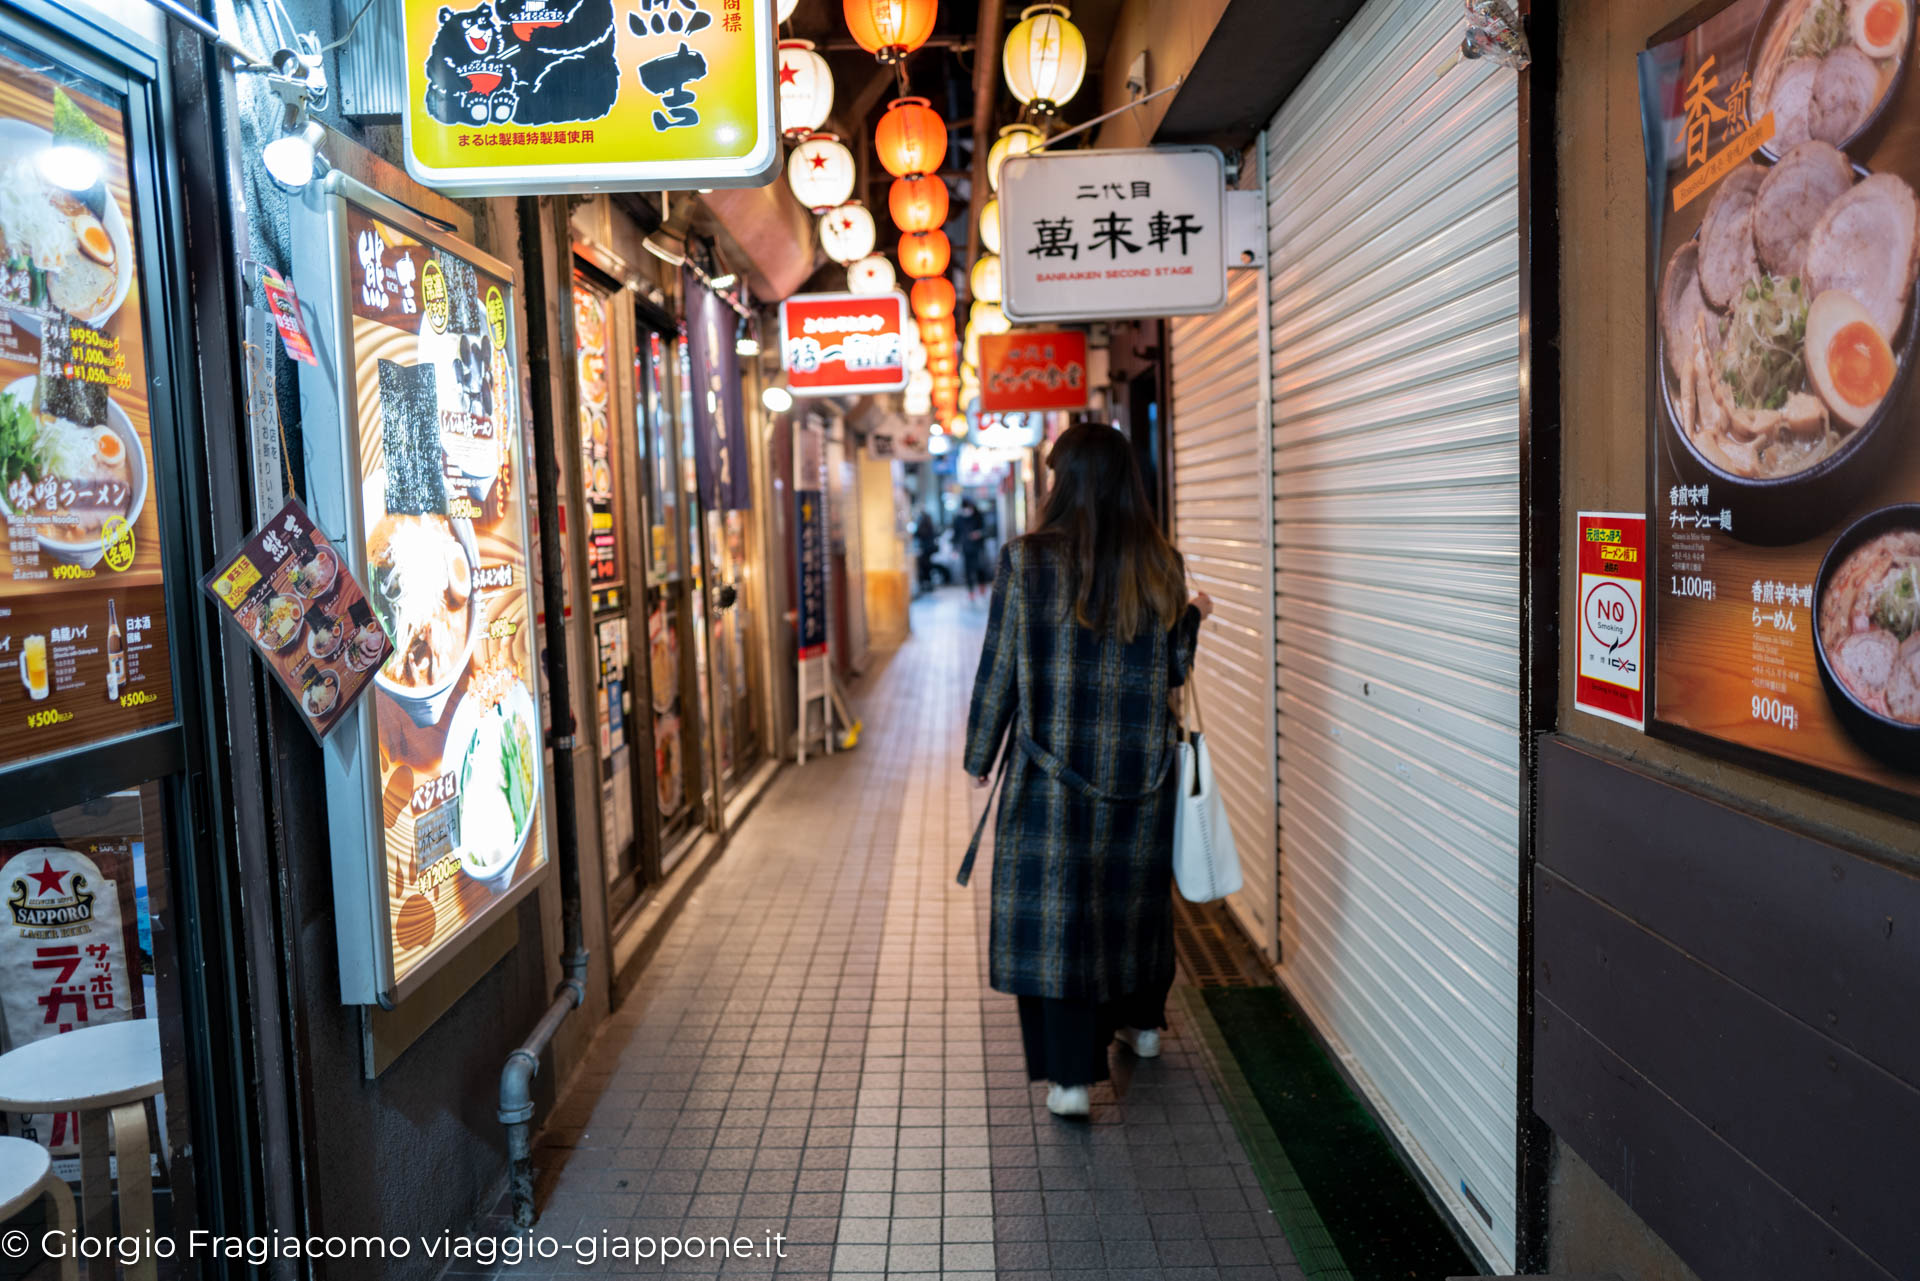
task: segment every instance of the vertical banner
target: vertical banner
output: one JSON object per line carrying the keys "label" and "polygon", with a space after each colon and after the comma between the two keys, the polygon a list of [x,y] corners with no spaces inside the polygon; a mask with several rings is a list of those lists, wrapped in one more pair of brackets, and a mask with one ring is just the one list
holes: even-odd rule
{"label": "vertical banner", "polygon": [[1582,512],[1578,513],[1580,626],[1575,706],[1580,710],[1640,729],[1644,727],[1644,679],[1646,523],[1644,514]]}
{"label": "vertical banner", "polygon": [[825,463],[822,434],[817,427],[802,425],[795,432],[794,500],[796,513],[797,585],[797,651],[801,664],[828,651],[828,612],[827,575],[828,560]]}
{"label": "vertical banner", "polygon": [[1920,388],[1913,376],[1920,330],[1920,78],[1912,73],[1915,5],[1895,0],[1737,0],[1663,30],[1638,58],[1648,171],[1647,402],[1652,715],[1655,731],[1907,812],[1920,812],[1920,431]]}
{"label": "vertical banner", "polygon": [[748,509],[751,502],[743,395],[735,349],[736,313],[690,270],[682,276],[692,381],[688,389],[694,412],[697,475],[703,507],[708,511]]}

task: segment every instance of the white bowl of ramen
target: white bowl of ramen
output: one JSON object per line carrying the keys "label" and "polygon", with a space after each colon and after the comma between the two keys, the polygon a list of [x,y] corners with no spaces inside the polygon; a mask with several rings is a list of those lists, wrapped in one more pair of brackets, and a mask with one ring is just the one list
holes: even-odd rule
{"label": "white bowl of ramen", "polygon": [[[37,266],[50,276],[48,306],[96,328],[104,326],[125,302],[134,279],[134,250],[126,218],[109,187],[101,215],[73,210],[77,197],[47,180],[40,161],[55,146],[50,131],[18,120],[0,120],[0,229],[10,244],[22,240],[31,247]],[[58,279],[62,270],[70,272],[67,281]]]}
{"label": "white bowl of ramen", "polygon": [[418,727],[438,724],[461,677],[466,673],[484,627],[479,591],[472,581],[480,561],[470,522],[437,515],[385,514],[385,472],[378,472],[367,481],[364,492],[368,522],[366,545],[368,599],[395,647],[375,676],[376,687],[394,700]]}
{"label": "white bowl of ramen", "polygon": [[[101,535],[106,519],[122,515],[130,528],[137,525],[148,497],[149,469],[145,449],[125,411],[109,399],[105,427],[88,428],[48,415],[35,415],[39,424],[38,446],[56,451],[55,469],[47,473],[60,481],[91,487],[104,483],[125,487],[124,501],[89,509],[79,518],[59,522],[43,512],[23,511],[31,502],[16,507],[16,496],[0,485],[0,514],[13,524],[32,524],[41,555],[54,563],[90,568],[101,562],[105,550]],[[0,394],[12,398],[32,412],[38,377],[29,375],[8,385]]]}

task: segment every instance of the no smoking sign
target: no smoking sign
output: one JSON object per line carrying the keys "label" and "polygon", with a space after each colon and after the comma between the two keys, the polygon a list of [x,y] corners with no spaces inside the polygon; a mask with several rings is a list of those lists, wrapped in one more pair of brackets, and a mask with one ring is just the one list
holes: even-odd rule
{"label": "no smoking sign", "polygon": [[1578,709],[1640,729],[1644,727],[1644,646],[1645,520],[1643,514],[1579,513],[1580,612],[1579,653],[1575,704]]}

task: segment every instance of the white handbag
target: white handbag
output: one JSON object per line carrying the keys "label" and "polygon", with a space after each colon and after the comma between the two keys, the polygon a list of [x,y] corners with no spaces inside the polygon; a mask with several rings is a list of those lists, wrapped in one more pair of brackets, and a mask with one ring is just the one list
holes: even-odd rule
{"label": "white handbag", "polygon": [[1193,903],[1214,902],[1240,890],[1243,882],[1232,830],[1212,771],[1194,672],[1189,671],[1186,681],[1195,715],[1195,730],[1184,734],[1176,749],[1180,790],[1176,810],[1173,856],[1175,881],[1181,896]]}

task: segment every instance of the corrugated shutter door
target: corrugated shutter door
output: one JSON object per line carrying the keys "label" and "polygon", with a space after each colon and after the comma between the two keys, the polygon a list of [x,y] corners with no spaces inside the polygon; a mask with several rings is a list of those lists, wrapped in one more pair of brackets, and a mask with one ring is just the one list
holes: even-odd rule
{"label": "corrugated shutter door", "polygon": [[1227,306],[1213,315],[1177,319],[1171,325],[1171,475],[1175,537],[1195,586],[1211,595],[1217,608],[1201,635],[1199,679],[1212,762],[1227,807],[1243,871],[1244,888],[1228,901],[1245,930],[1271,960],[1277,946],[1277,916],[1272,575],[1268,442],[1261,402],[1266,393],[1259,340],[1262,273],[1256,269],[1231,272]]}
{"label": "corrugated shutter door", "polygon": [[1472,61],[1438,74],[1462,38],[1459,0],[1371,0],[1270,125],[1268,170],[1282,857],[1287,899],[1281,927],[1285,980],[1394,1125],[1437,1192],[1501,1271],[1511,1271],[1515,1229],[1518,811],[1518,375],[1517,113],[1515,72]]}

